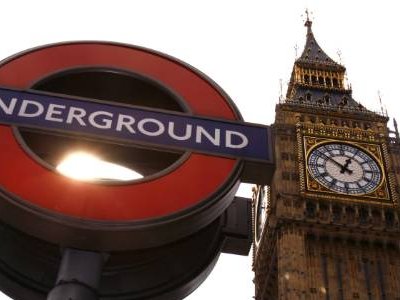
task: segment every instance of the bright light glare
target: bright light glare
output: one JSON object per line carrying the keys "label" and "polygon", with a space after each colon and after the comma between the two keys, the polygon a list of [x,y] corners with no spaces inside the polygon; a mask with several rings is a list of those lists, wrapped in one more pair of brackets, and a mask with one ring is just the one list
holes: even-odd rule
{"label": "bright light glare", "polygon": [[126,181],[143,178],[142,175],[128,168],[119,165],[104,161],[93,155],[83,152],[75,152],[66,156],[56,168],[61,174],[74,179],[85,181],[108,180],[115,180]]}

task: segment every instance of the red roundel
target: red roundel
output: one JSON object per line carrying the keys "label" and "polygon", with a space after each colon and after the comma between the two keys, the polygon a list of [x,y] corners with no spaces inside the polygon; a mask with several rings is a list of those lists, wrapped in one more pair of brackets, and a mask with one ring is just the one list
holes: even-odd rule
{"label": "red roundel", "polygon": [[[7,199],[17,199],[14,204],[38,211],[45,215],[58,215],[85,221],[108,222],[141,222],[151,220],[165,220],[174,215],[185,216],[184,212],[213,206],[210,204],[218,198],[221,190],[236,186],[238,181],[237,175],[240,164],[234,159],[192,153],[176,167],[166,174],[146,180],[126,184],[112,185],[76,181],[63,176],[37,162],[25,148],[20,145],[11,126],[1,125],[0,130],[0,185]],[[183,63],[161,54],[138,47],[116,44],[96,42],[78,42],[65,44],[57,44],[31,50],[13,57],[2,63],[0,67],[0,86],[23,89],[30,89],[39,79],[67,70],[84,67],[97,68],[103,67],[134,72],[154,79],[162,83],[181,97],[194,115],[214,117],[232,120],[240,118],[223,92],[202,75]]]}

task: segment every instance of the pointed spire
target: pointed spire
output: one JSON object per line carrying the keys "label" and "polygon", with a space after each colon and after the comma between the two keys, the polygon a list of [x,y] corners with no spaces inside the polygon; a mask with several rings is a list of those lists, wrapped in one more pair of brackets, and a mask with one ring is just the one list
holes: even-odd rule
{"label": "pointed spire", "polygon": [[310,14],[307,8],[306,12],[306,20],[303,26],[307,27],[306,43],[303,52],[299,58],[295,63],[310,65],[310,64],[314,65],[316,64],[321,65],[325,65],[338,70],[346,70],[343,66],[337,63],[326,54],[319,45],[316,40],[313,33],[312,28],[312,23],[313,23],[310,19]]}
{"label": "pointed spire", "polygon": [[324,52],[315,39],[312,29],[313,23],[310,18],[310,13],[306,9],[304,25],[307,29],[306,42],[302,53],[299,58],[295,61],[286,96],[286,98],[299,103],[313,104],[319,107],[323,106],[340,108],[341,110],[349,108],[358,111],[365,109],[357,103],[352,97],[352,91],[345,84],[345,67],[337,63],[333,60]]}

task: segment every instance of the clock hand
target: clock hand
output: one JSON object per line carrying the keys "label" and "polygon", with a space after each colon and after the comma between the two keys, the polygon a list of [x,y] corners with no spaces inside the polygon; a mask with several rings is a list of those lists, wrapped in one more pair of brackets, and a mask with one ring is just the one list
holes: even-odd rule
{"label": "clock hand", "polygon": [[[342,164],[333,159],[332,157],[328,156],[325,154],[319,151],[318,151],[321,155],[325,157],[326,159],[331,161],[342,169],[345,168]],[[347,165],[346,168],[347,170]]]}
{"label": "clock hand", "polygon": [[351,159],[347,159],[345,165],[343,165],[337,161],[332,158],[333,157],[328,156],[322,152],[318,151],[318,152],[328,160],[332,161],[335,164],[341,168],[341,171],[339,172],[344,173],[346,171],[350,174],[354,173],[353,172],[352,170],[348,169],[348,165],[351,163]]}
{"label": "clock hand", "polygon": [[350,174],[354,173],[353,172],[352,170],[348,169],[348,165],[351,164],[351,160],[352,159],[348,158],[345,163],[346,164],[342,166],[340,173],[344,173],[346,171]]}

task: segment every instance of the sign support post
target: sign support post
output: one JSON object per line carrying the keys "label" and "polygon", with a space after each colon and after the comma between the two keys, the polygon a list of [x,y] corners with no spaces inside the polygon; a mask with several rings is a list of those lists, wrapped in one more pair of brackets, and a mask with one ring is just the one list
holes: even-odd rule
{"label": "sign support post", "polygon": [[84,251],[70,248],[66,248],[63,252],[62,259],[55,286],[48,294],[47,300],[66,300],[70,299],[79,300],[97,300],[97,290],[99,286],[100,279],[102,268],[107,258],[102,254],[97,252]]}

